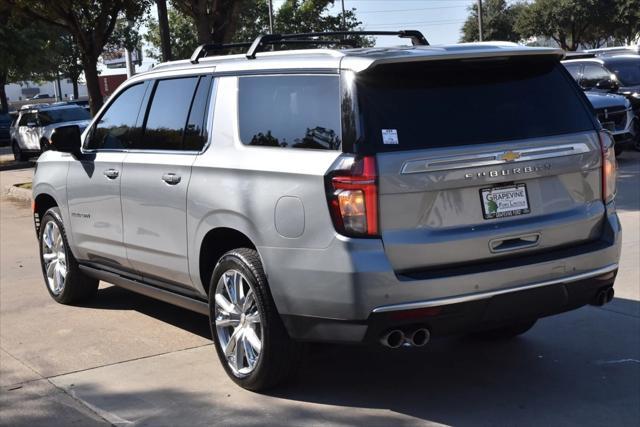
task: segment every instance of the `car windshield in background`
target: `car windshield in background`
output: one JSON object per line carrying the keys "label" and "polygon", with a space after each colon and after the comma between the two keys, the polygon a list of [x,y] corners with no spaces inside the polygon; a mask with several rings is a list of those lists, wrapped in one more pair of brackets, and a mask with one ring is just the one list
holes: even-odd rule
{"label": "car windshield in background", "polygon": [[560,64],[553,60],[528,60],[514,59],[491,61],[482,60],[446,62],[437,63],[433,61],[410,64],[390,64],[361,75],[357,80],[359,105],[363,120],[364,140],[373,145],[376,151],[392,151],[486,143],[571,133],[594,129],[587,107],[577,94],[575,84],[569,78]]}
{"label": "car windshield in background", "polygon": [[640,57],[632,59],[628,59],[617,61],[607,61],[606,66],[615,73],[620,83],[624,86],[633,86],[640,85]]}
{"label": "car windshield in background", "polygon": [[79,107],[77,108],[66,108],[46,110],[38,113],[41,124],[45,126],[52,124],[90,119],[90,114],[84,109]]}

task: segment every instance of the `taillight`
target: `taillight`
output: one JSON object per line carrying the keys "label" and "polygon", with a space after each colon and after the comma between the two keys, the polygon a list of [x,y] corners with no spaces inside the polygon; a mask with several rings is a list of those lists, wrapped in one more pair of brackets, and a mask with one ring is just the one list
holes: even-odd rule
{"label": "taillight", "polygon": [[600,131],[599,135],[602,152],[602,198],[605,203],[609,203],[615,198],[616,192],[617,164],[615,156],[614,144],[615,142],[611,134],[605,131]]}
{"label": "taillight", "polygon": [[327,178],[327,189],[329,205],[335,228],[340,233],[348,236],[359,237],[373,237],[379,235],[378,224],[378,204],[377,175],[375,157],[363,157],[358,159],[350,158],[343,158],[337,168],[330,172]]}

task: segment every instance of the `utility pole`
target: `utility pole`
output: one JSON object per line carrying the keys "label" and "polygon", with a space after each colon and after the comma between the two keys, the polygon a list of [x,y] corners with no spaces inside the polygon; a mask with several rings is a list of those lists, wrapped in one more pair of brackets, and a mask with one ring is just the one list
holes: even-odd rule
{"label": "utility pole", "polygon": [[[132,55],[131,51],[127,48],[125,46],[125,62],[127,74],[127,78],[129,78],[135,75],[135,66],[132,59]],[[129,29],[133,27],[133,20],[128,20],[127,23]]]}
{"label": "utility pole", "polygon": [[345,9],[344,0],[341,0],[342,14],[342,30],[345,31],[346,31],[346,26],[345,13]]}
{"label": "utility pole", "polygon": [[270,34],[273,34],[273,7],[272,0],[268,0],[269,12],[269,22]]}
{"label": "utility pole", "polygon": [[161,47],[162,58],[164,62],[171,61],[172,59],[171,50],[169,29],[167,9],[166,0],[156,0],[158,19]]}
{"label": "utility pole", "polygon": [[479,41],[482,42],[483,40],[483,17],[482,0],[478,0],[477,2],[478,6],[478,17]]}

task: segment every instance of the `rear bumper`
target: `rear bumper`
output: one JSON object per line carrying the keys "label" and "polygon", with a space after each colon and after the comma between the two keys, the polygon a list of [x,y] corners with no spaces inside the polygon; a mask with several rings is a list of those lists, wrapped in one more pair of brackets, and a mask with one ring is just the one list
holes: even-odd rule
{"label": "rear bumper", "polygon": [[[620,253],[620,225],[615,212],[609,212],[603,224],[602,238],[598,241],[535,255],[529,255],[513,259],[401,276],[395,273],[385,255],[381,240],[336,238],[331,246],[322,250],[259,248],[268,276],[274,300],[291,336],[297,339],[310,341],[367,342],[385,330],[409,322],[429,325],[434,335],[462,332],[485,327],[492,323],[515,319],[536,318],[576,308],[589,303],[600,289],[613,284]],[[423,317],[404,319],[402,314],[413,310],[424,310]]]}

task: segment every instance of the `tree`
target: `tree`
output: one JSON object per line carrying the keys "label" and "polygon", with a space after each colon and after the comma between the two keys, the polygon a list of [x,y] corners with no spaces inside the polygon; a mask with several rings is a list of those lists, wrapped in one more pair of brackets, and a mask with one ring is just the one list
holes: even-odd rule
{"label": "tree", "polygon": [[[334,0],[287,0],[275,13],[274,19],[275,23],[274,31],[282,33],[319,31],[337,31],[342,29],[342,15],[332,16],[328,15],[327,10]],[[243,0],[242,14],[235,18],[234,32],[225,36],[228,41],[235,42],[251,41],[260,34],[265,34],[269,32],[268,6],[266,0]],[[198,30],[193,17],[184,14],[175,8],[168,8],[168,19],[172,43],[171,50],[173,58],[188,58],[196,47],[203,42],[198,39]],[[151,17],[147,23],[148,31],[144,38],[153,48],[147,51],[147,55],[159,60],[162,58],[159,52],[161,44],[158,22]],[[354,30],[362,24],[357,18],[354,10],[347,10],[345,14],[346,30]],[[366,38],[358,38],[358,42],[362,45],[372,45],[371,39]]]}
{"label": "tree", "polygon": [[71,80],[73,87],[73,95],[74,99],[78,99],[79,94],[78,89],[78,82],[83,70],[83,66],[81,62],[81,52],[73,37],[69,33],[59,31],[59,35],[54,42],[54,54],[59,58],[58,65],[58,71],[64,76]]}
{"label": "tree", "polygon": [[[483,40],[506,41],[518,42],[521,38],[520,34],[515,28],[515,24],[519,15],[526,6],[521,3],[508,4],[506,0],[485,0],[483,4]],[[469,9],[470,13],[462,28],[461,42],[474,42],[479,40],[478,17],[478,6],[474,3]]]}
{"label": "tree", "polygon": [[32,21],[17,13],[15,8],[4,2],[0,2],[0,111],[5,112],[9,109],[4,86],[8,83],[30,80],[40,80],[51,76],[57,68],[57,60],[52,54],[51,44],[52,34],[50,29]]}
{"label": "tree", "polygon": [[640,0],[615,0],[615,7],[611,21],[611,35],[621,43],[624,44],[630,44],[638,40],[640,33]]}
{"label": "tree", "polygon": [[601,37],[603,25],[611,20],[611,13],[615,8],[613,3],[618,0],[536,0],[524,8],[516,21],[516,29],[525,37],[543,36],[551,38],[563,49],[573,51],[577,50],[579,46],[587,42],[593,42],[594,38]]}
{"label": "tree", "polygon": [[162,55],[163,62],[171,61],[172,57],[171,52],[171,45],[169,27],[167,12],[167,7],[166,0],[156,0],[157,9],[158,17],[158,30],[160,38],[160,43]]}
{"label": "tree", "polygon": [[177,10],[193,19],[195,25],[197,38],[199,44],[210,43],[225,43],[230,41],[235,31],[236,25],[241,9],[249,0],[173,0],[172,3]]}
{"label": "tree", "polygon": [[100,92],[97,67],[98,59],[113,34],[118,19],[122,17],[133,20],[140,18],[149,6],[149,0],[57,0],[53,2],[44,0],[2,0],[18,8],[27,15],[40,21],[67,31],[75,40],[80,50],[82,64],[90,100],[91,111],[94,115],[102,105],[103,101]]}

